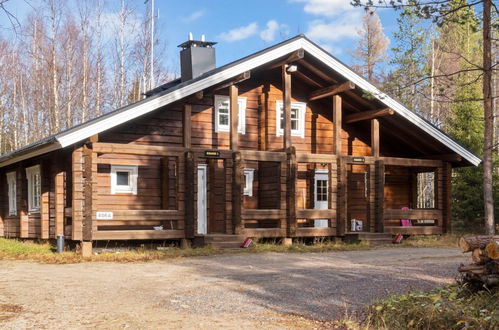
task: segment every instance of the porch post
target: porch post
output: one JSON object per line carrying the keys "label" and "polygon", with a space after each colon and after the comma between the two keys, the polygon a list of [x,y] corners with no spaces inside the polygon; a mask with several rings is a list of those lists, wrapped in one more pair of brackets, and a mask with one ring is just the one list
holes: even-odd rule
{"label": "porch post", "polygon": [[375,226],[376,232],[384,232],[384,223],[383,225],[384,217],[384,197],[385,175],[385,168],[383,160],[376,160],[375,163]]}
{"label": "porch post", "polygon": [[55,239],[59,235],[65,235],[64,224],[64,178],[65,172],[58,172],[55,176],[54,180],[55,194]]}
{"label": "porch post", "polygon": [[443,217],[442,222],[442,233],[444,234],[451,230],[452,208],[452,167],[450,163],[446,162],[443,169],[443,208],[442,213]]}
{"label": "porch post", "polygon": [[83,149],[84,148],[80,147],[75,149],[72,153],[72,168],[71,166],[72,175],[72,232],[71,236],[72,240],[78,241],[82,239],[82,224],[84,204],[83,185]]}
{"label": "porch post", "polygon": [[85,256],[90,256],[92,252],[92,247],[93,231],[97,229],[97,224],[95,220],[95,214],[97,210],[97,170],[96,153],[93,151],[91,143],[86,143],[83,148],[83,186],[84,204],[82,230],[82,254]]}
{"label": "porch post", "polygon": [[241,153],[237,151],[233,153],[233,167],[232,190],[232,218],[233,230],[234,234],[238,235],[242,234],[243,230],[242,216],[242,206],[243,192],[242,188],[243,172],[243,167]]}
{"label": "porch post", "polygon": [[230,110],[230,149],[234,151],[239,151],[239,135],[238,131],[239,121],[239,117],[238,94],[238,87],[232,84],[229,88]]}
{"label": "porch post", "polygon": [[337,180],[336,185],[337,196],[336,203],[337,219],[336,223],[337,231],[337,235],[341,236],[345,235],[347,226],[347,165],[345,161],[341,156],[342,152],[342,99],[340,95],[332,95],[332,107],[334,127],[333,137],[334,151],[337,156]]}
{"label": "porch post", "polygon": [[49,191],[50,183],[49,185],[50,172],[48,169],[48,160],[44,160],[41,164],[40,175],[41,185],[40,208],[41,235],[40,236],[41,239],[49,239],[49,226],[50,228],[49,220],[50,222],[49,215]]}
{"label": "porch post", "polygon": [[[283,131],[284,143],[283,145],[285,150],[291,147],[291,74],[287,72],[288,65],[283,65],[282,68],[283,97],[284,126]],[[276,118],[276,122],[281,120],[280,118]]]}
{"label": "porch post", "polygon": [[192,151],[187,151],[185,154],[185,181],[185,199],[184,203],[185,221],[185,234],[186,238],[194,238],[195,234],[195,206],[195,177],[196,175],[195,170],[194,159]]}
{"label": "porch post", "polygon": [[287,233],[288,237],[292,237],[296,235],[297,224],[296,213],[296,188],[297,168],[296,151],[295,147],[292,146],[286,149],[287,155],[287,179],[286,181],[287,185],[286,189],[287,211]]}
{"label": "porch post", "polygon": [[371,122],[371,142],[372,156],[376,158],[380,157],[380,137],[379,124],[379,120],[377,119],[372,119]]}
{"label": "porch post", "polygon": [[188,149],[191,148],[191,136],[192,132],[191,128],[192,124],[191,116],[192,110],[192,106],[189,104],[184,104],[183,115],[183,146]]}
{"label": "porch post", "polygon": [[333,137],[334,151],[336,155],[340,156],[342,152],[341,129],[342,131],[342,101],[341,96],[337,95],[332,96],[333,110],[334,133]]}
{"label": "porch post", "polygon": [[340,156],[337,158],[338,180],[338,185],[337,189],[338,193],[337,204],[337,236],[344,236],[347,231],[347,195],[348,191],[347,186],[347,164],[345,159]]}
{"label": "porch post", "polygon": [[[5,226],[4,224],[5,218],[8,213],[8,194],[0,193],[0,202],[4,207],[0,208],[0,237],[5,237]],[[0,177],[0,182],[4,182],[6,183],[1,185],[5,188],[3,188],[3,192],[5,192],[7,186],[5,172],[1,172],[0,175],[2,175],[2,177]],[[5,207],[6,204],[7,207]]]}
{"label": "porch post", "polygon": [[26,171],[21,168],[20,173],[17,177],[18,177],[16,186],[17,192],[17,203],[19,210],[19,233],[21,238],[28,238],[29,234],[29,223],[27,194]]}

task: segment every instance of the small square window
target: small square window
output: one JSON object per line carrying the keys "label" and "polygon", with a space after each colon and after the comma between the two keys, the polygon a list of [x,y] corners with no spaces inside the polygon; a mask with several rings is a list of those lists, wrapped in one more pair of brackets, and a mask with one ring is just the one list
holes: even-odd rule
{"label": "small square window", "polygon": [[[304,138],[305,126],[305,122],[306,104],[301,102],[291,102],[291,135],[300,137]],[[282,101],[278,100],[276,103],[276,117],[281,119],[277,121],[276,130],[276,135],[281,137],[284,133],[284,113],[283,108],[284,106]]]}
{"label": "small square window", "polygon": [[116,173],[116,177],[117,185],[120,186],[129,186],[129,180],[130,172],[126,171],[117,171]]}
{"label": "small square window", "polygon": [[138,166],[111,165],[111,193],[114,194],[125,193],[137,195],[137,186]]}
{"label": "small square window", "polygon": [[246,196],[253,196],[253,191],[254,171],[256,170],[249,168],[245,169],[244,170],[244,190],[243,194]]}

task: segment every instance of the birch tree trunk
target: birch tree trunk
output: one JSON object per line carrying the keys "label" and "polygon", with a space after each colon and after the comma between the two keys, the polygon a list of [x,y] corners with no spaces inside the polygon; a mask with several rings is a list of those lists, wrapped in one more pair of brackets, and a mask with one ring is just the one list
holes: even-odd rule
{"label": "birch tree trunk", "polygon": [[492,0],[483,0],[483,85],[484,107],[484,146],[483,150],[484,154],[483,163],[484,202],[485,212],[485,231],[487,235],[493,235],[495,232],[494,213],[493,190],[493,164],[492,153],[493,131],[493,110],[492,87],[492,70],[491,33],[491,14]]}
{"label": "birch tree trunk", "polygon": [[57,73],[58,66],[56,46],[57,28],[57,10],[55,0],[50,0],[49,4],[50,10],[51,41],[51,47],[52,81],[53,110],[51,119],[52,125],[51,132],[55,133],[60,131],[60,123],[59,125],[60,115],[59,100],[58,71]]}

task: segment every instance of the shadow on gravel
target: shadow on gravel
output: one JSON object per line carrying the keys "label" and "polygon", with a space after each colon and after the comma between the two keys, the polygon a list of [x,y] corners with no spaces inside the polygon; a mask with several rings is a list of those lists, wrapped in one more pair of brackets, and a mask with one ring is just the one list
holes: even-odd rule
{"label": "shadow on gravel", "polygon": [[[396,263],[383,265],[368,261],[357,262],[339,254],[272,255],[259,256],[251,255],[239,258],[229,257],[214,258],[199,265],[190,265],[194,271],[209,277],[232,281],[239,284],[237,291],[245,299],[241,303],[254,304],[281,313],[293,314],[314,319],[335,319],[346,316],[358,316],[363,306],[391,295],[416,290],[427,290],[446,283],[453,278],[456,265],[450,263],[446,266],[425,262],[420,259],[411,264],[400,265]],[[211,285],[217,285],[216,281]]]}

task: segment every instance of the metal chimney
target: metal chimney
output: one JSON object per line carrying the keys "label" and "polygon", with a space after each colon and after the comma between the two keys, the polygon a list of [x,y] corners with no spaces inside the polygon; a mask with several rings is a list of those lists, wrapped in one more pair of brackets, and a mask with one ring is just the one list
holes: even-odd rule
{"label": "metal chimney", "polygon": [[217,42],[206,42],[203,34],[201,40],[192,40],[192,34],[189,32],[189,40],[177,46],[183,49],[180,52],[181,76],[181,81],[184,82],[195,78],[215,68],[216,67],[215,50],[213,47]]}

